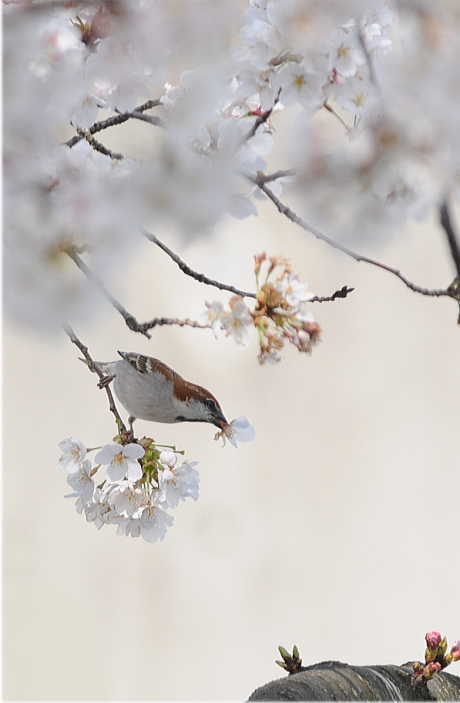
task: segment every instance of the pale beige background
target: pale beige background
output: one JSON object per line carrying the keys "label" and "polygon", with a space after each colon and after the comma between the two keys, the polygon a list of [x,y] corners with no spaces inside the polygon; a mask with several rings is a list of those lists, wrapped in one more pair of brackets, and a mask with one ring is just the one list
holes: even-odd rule
{"label": "pale beige background", "polygon": [[[16,700],[244,700],[254,688],[283,674],[275,664],[277,645],[298,645],[306,664],[332,658],[355,664],[398,663],[423,656],[425,631],[437,628],[452,641],[460,636],[458,522],[460,498],[460,329],[456,323],[458,309],[453,300],[418,297],[389,274],[355,262],[297,230],[265,204],[259,217],[240,223],[228,220],[211,239],[184,247],[165,232],[161,233],[196,270],[247,289],[253,289],[252,255],[264,249],[289,256],[316,294],[327,295],[346,284],[357,289],[348,299],[314,306],[314,313],[324,329],[323,340],[310,358],[288,347],[278,367],[258,367],[256,337],[245,351],[226,338],[216,342],[209,331],[165,328],[156,330],[151,342],[130,332],[109,305],[103,305],[97,323],[73,326],[98,360],[115,359],[117,349],[143,352],[159,357],[191,380],[208,387],[218,397],[229,419],[245,413],[257,429],[257,441],[235,448],[213,442],[214,428],[204,425],[165,426],[139,422],[139,431],[186,449],[188,458],[200,460],[201,500],[182,504],[175,512],[175,525],[161,544],[117,537],[111,525],[98,531],[75,512],[64,474],[56,469],[59,440],[74,434],[90,447],[109,441],[115,430],[104,398],[65,335],[45,339],[6,322],[4,360],[5,698]],[[197,317],[207,299],[228,297],[187,279],[161,251],[148,243],[111,288],[141,321],[160,315]],[[415,227],[365,252],[391,264],[422,285],[442,288],[452,281],[453,269],[437,222]]]}

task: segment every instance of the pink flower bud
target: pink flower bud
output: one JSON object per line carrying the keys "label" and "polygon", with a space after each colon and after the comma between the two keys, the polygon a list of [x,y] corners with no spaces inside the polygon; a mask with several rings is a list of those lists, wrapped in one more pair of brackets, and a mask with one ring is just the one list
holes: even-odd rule
{"label": "pink flower bud", "polygon": [[456,651],[460,651],[460,639],[456,641],[455,641],[453,645],[452,646],[452,652]]}
{"label": "pink flower bud", "polygon": [[425,638],[427,645],[430,650],[436,650],[442,640],[442,638],[441,634],[435,631],[433,631],[426,634]]}
{"label": "pink flower bud", "polygon": [[436,674],[441,668],[441,664],[438,662],[430,662],[427,666],[425,670],[425,674],[426,678],[430,678]]}

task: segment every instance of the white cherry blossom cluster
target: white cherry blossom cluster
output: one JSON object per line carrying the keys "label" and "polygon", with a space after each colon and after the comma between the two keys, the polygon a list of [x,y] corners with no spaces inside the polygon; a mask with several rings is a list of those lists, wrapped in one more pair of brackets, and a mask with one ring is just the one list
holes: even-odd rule
{"label": "white cherry blossom cluster", "polygon": [[[365,100],[374,95],[376,86],[372,84],[366,64],[369,56],[378,64],[379,59],[391,50],[392,42],[389,36],[394,14],[384,3],[340,3],[330,2],[317,7],[294,0],[283,2],[276,0],[254,0],[245,14],[240,37],[244,44],[236,49],[235,58],[240,67],[237,95],[243,98],[256,100],[264,110],[270,109],[279,100],[286,108],[296,103],[314,114],[330,97],[335,97],[344,108],[359,116],[363,112]],[[360,9],[360,15],[351,18]]]}
{"label": "white cherry blossom cluster", "polygon": [[[447,0],[425,5],[376,0],[251,0],[241,22],[234,0],[208,4],[186,3],[179,15],[168,0],[132,0],[49,3],[16,0],[4,3],[4,122],[5,302],[8,313],[27,324],[55,329],[70,316],[90,316],[96,307],[87,283],[68,256],[76,247],[98,276],[110,276],[138,246],[140,228],[167,224],[189,239],[206,233],[229,212],[237,219],[258,214],[257,201],[267,197],[254,183],[260,172],[267,173],[278,127],[278,112],[294,108],[290,123],[283,114],[283,147],[291,180],[301,197],[304,217],[338,237],[369,237],[403,222],[407,217],[424,218],[459,180],[460,146],[456,116],[460,108],[458,77],[460,15]],[[105,132],[89,135],[86,130],[108,116],[121,117],[151,99],[148,115],[136,111],[132,120],[150,119],[151,139],[147,138],[141,154],[96,151],[95,138],[104,142]],[[273,194],[279,195],[287,176],[268,181]],[[238,47],[230,44],[239,23],[241,32]],[[79,130],[81,142],[62,144]],[[328,119],[311,120],[320,110]]]}
{"label": "white cherry blossom cluster", "polygon": [[[311,312],[306,309],[305,304],[314,297],[307,284],[300,281],[299,275],[293,272],[289,261],[279,256],[269,257],[265,252],[255,257],[255,271],[257,287],[256,307],[251,310],[241,295],[235,295],[229,301],[229,310],[220,301],[206,302],[206,311],[201,315],[201,320],[210,326],[216,337],[224,330],[227,336],[232,336],[237,345],[248,346],[250,339],[250,331],[255,327],[258,333],[260,347],[259,360],[261,364],[269,363],[274,364],[280,361],[280,351],[284,346],[285,341],[292,343],[299,351],[310,353],[313,347],[320,339],[321,328],[314,318]],[[266,271],[262,277],[262,267]]]}
{"label": "white cherry blossom cluster", "polygon": [[[174,519],[168,511],[176,508],[180,502],[190,498],[197,502],[199,495],[199,474],[195,467],[198,462],[180,460],[178,452],[171,449],[160,450],[151,439],[145,437],[135,442],[124,445],[114,442],[106,444],[95,454],[94,467],[86,455],[92,450],[86,448],[78,438],[70,437],[65,439],[58,445],[62,453],[56,466],[67,472],[67,482],[74,491],[66,498],[76,498],[75,508],[79,514],[84,513],[87,521],[92,522],[100,530],[104,524],[117,524],[117,535],[141,537],[148,542],[163,540],[169,527],[173,525]],[[227,424],[216,434],[215,439],[223,438],[223,446],[227,440],[237,448],[239,442],[249,442],[255,439],[255,430],[246,417],[240,417]],[[105,475],[95,475],[105,466]]]}
{"label": "white cherry blossom cluster", "polygon": [[[92,522],[99,529],[106,524],[117,524],[117,534],[142,538],[148,542],[163,540],[169,527],[173,525],[174,520],[168,511],[177,507],[180,501],[190,498],[196,501],[199,495],[199,473],[194,467],[198,462],[181,461],[175,451],[169,450],[160,451],[150,439],[145,438],[137,443],[131,443],[124,446],[114,442],[104,445],[95,456],[95,467],[86,457],[88,451],[79,439],[70,436],[59,444],[62,454],[57,465],[68,472],[67,481],[75,492],[65,497],[76,498],[76,509],[79,514],[84,513],[88,522]],[[94,478],[101,467],[105,466],[105,478]]]}

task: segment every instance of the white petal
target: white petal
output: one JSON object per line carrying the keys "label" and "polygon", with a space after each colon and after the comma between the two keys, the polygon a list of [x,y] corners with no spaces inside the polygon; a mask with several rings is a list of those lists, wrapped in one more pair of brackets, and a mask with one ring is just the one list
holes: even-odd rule
{"label": "white petal", "polygon": [[255,430],[246,417],[242,416],[234,420],[230,423],[232,427],[233,431],[233,435],[237,441],[244,442],[253,441],[255,437]]}
{"label": "white petal", "polygon": [[122,446],[116,443],[112,442],[105,445],[102,448],[96,455],[94,459],[96,463],[105,464],[109,464],[114,458],[118,454],[122,451]]}
{"label": "white petal", "polygon": [[123,447],[123,455],[130,459],[138,459],[144,456],[145,451],[139,444],[135,443],[131,443]]}

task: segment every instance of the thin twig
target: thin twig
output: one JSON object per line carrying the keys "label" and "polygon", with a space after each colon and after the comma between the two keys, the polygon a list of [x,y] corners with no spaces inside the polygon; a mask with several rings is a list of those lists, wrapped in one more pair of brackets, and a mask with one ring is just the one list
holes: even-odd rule
{"label": "thin twig", "polygon": [[147,333],[147,331],[157,326],[172,325],[185,326],[189,326],[194,328],[207,329],[212,327],[208,324],[199,323],[188,318],[183,319],[175,318],[167,318],[163,317],[161,318],[155,318],[148,322],[141,323],[139,331],[145,334]]}
{"label": "thin twig", "polygon": [[256,294],[240,290],[230,285],[224,284],[209,278],[203,274],[194,271],[176,254],[152,233],[151,233],[141,227],[141,233],[150,241],[154,243],[162,249],[178,266],[185,274],[204,284],[213,286],[221,290],[225,290],[244,297],[257,298]]}
{"label": "thin twig", "polygon": [[351,128],[347,125],[343,118],[339,115],[333,107],[329,104],[327,102],[324,102],[323,107],[337,118],[345,128],[347,132],[348,133],[349,133]]}
{"label": "thin twig", "polygon": [[187,326],[204,329],[210,328],[210,324],[202,324],[187,318],[184,319],[160,317],[141,323],[130,313],[126,310],[118,300],[111,295],[102,282],[93,272],[81,258],[74,248],[68,248],[67,253],[92,284],[113,306],[123,317],[127,325],[132,331],[143,334],[150,339],[151,337],[149,330],[157,326],[170,325]]}
{"label": "thin twig", "polygon": [[261,182],[266,183],[283,178],[290,178],[296,176],[296,168],[291,168],[293,169],[279,170],[271,174],[264,174],[259,171],[258,176]]}
{"label": "thin twig", "polygon": [[[125,122],[132,118],[132,113],[120,113],[111,117],[110,117],[105,120],[94,123],[88,130],[90,134],[94,134],[113,126],[116,126]],[[154,107],[162,105],[161,100],[156,99],[154,100],[150,100],[136,108],[133,112],[136,113],[136,117],[138,119],[137,113],[142,113],[145,111]],[[71,148],[85,137],[83,135],[79,134],[63,143]]]}
{"label": "thin twig", "polygon": [[273,111],[274,107],[278,101],[278,97],[275,101],[274,106],[270,108],[257,117],[251,129],[245,137],[244,136],[243,143],[244,143],[251,139],[256,133],[259,127],[266,122],[269,118]]}
{"label": "thin twig", "polygon": [[128,119],[135,119],[146,122],[155,126],[159,126],[166,129],[166,125],[162,119],[156,116],[152,115],[146,115],[137,109],[134,110],[129,112],[122,113],[117,110],[116,111],[119,115],[127,118]]}
{"label": "thin twig", "polygon": [[445,200],[440,207],[440,222],[446,234],[451,254],[457,273],[457,277],[460,282],[460,248],[451,220],[448,205]]}
{"label": "thin twig", "polygon": [[91,283],[113,306],[123,317],[127,325],[132,331],[143,333],[146,337],[151,338],[150,334],[142,329],[142,326],[131,313],[129,313],[119,301],[111,295],[102,282],[85,263],[74,249],[68,248],[67,253],[77,266],[81,270]]}
{"label": "thin twig", "polygon": [[113,152],[97,140],[94,137],[89,131],[88,129],[84,129],[78,128],[78,134],[82,135],[94,150],[104,155],[109,157],[114,160],[122,160],[125,158],[123,154],[119,153]]}
{"label": "thin twig", "polygon": [[338,298],[345,298],[350,293],[356,289],[345,286],[339,290],[335,292],[330,296],[325,296],[321,297],[319,296],[315,296],[308,300],[308,302],[327,302],[336,300]]}
{"label": "thin twig", "polygon": [[425,288],[420,287],[408,280],[399,270],[357,253],[323,234],[318,230],[309,225],[287,206],[282,203],[265,184],[262,177],[255,177],[247,176],[248,180],[258,186],[276,206],[279,212],[306,231],[311,233],[320,240],[351,257],[358,262],[364,262],[382,269],[391,273],[401,280],[406,286],[415,292],[423,295],[437,297],[444,296],[452,298],[456,297],[455,292],[449,289],[430,290]]}
{"label": "thin twig", "polygon": [[[87,348],[79,339],[71,327],[67,324],[62,327],[73,343],[77,346],[85,358],[88,368],[99,376],[100,382],[102,382],[106,377],[99,367],[96,364],[90,355]],[[104,388],[108,397],[110,411],[114,414],[118,429],[120,435],[127,434],[127,430],[117,410],[111,390],[107,384],[99,385],[100,388]]]}

